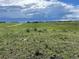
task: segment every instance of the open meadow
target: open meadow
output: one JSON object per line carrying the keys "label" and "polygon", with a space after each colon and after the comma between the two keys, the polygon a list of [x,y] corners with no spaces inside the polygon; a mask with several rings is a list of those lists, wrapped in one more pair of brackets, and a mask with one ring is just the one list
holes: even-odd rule
{"label": "open meadow", "polygon": [[0,59],[79,59],[79,22],[75,21],[69,21],[64,22],[47,22],[41,23],[43,22],[37,23],[0,23]]}

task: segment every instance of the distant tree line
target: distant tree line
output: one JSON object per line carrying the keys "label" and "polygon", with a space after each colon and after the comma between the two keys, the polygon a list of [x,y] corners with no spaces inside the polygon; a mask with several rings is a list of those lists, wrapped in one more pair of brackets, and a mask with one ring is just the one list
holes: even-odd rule
{"label": "distant tree line", "polygon": [[[55,22],[73,22],[73,21],[44,21],[46,22],[40,21],[28,21],[23,23],[43,23],[50,22],[48,23]],[[0,21],[0,23],[22,23],[20,22],[14,21],[12,22]],[[74,23],[75,22],[77,21],[74,21]]]}
{"label": "distant tree line", "polygon": [[7,23],[4,21],[0,21],[0,23]]}
{"label": "distant tree line", "polygon": [[[28,21],[23,23],[43,23],[39,21],[32,21],[34,22]],[[0,21],[0,23],[22,23],[20,22],[15,22],[17,21],[12,22]]]}

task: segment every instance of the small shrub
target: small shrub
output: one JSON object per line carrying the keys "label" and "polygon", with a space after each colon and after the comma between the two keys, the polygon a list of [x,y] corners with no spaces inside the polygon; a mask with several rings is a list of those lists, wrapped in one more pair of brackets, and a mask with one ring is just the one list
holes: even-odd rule
{"label": "small shrub", "polygon": [[38,29],[36,28],[34,28],[34,31],[38,31]]}
{"label": "small shrub", "polygon": [[26,32],[30,32],[30,30],[28,29],[26,29]]}
{"label": "small shrub", "polygon": [[35,56],[39,56],[44,55],[38,51],[36,51],[35,54]]}
{"label": "small shrub", "polygon": [[38,30],[38,32],[44,32],[42,30]]}

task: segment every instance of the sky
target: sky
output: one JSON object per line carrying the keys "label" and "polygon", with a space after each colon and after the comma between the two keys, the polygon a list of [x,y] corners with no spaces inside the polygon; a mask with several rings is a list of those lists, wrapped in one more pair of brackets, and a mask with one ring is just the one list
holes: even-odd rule
{"label": "sky", "polygon": [[60,0],[58,1],[64,2],[68,4],[77,5],[79,5],[79,0]]}
{"label": "sky", "polygon": [[[17,18],[15,19],[19,18],[22,19],[23,18],[27,20],[21,20],[22,21],[27,21],[28,19],[31,20],[43,20],[41,21],[46,20],[46,21],[51,20],[57,20],[55,21],[60,20],[64,21],[73,20],[79,20],[79,0],[0,0],[0,20],[1,22],[3,18],[4,21],[8,21],[7,20],[8,17],[8,19],[11,18]],[[9,21],[15,21],[13,20],[8,20]],[[20,21],[20,20],[16,20],[19,21]]]}

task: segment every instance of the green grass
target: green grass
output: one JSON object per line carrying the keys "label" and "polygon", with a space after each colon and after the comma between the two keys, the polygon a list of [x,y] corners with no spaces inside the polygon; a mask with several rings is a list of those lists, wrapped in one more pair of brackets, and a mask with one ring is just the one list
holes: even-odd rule
{"label": "green grass", "polygon": [[39,23],[1,23],[0,26],[0,59],[52,59],[49,57],[53,57],[54,55],[59,56],[64,58],[62,59],[79,59],[79,22],[74,21],[72,22],[55,22]]}

